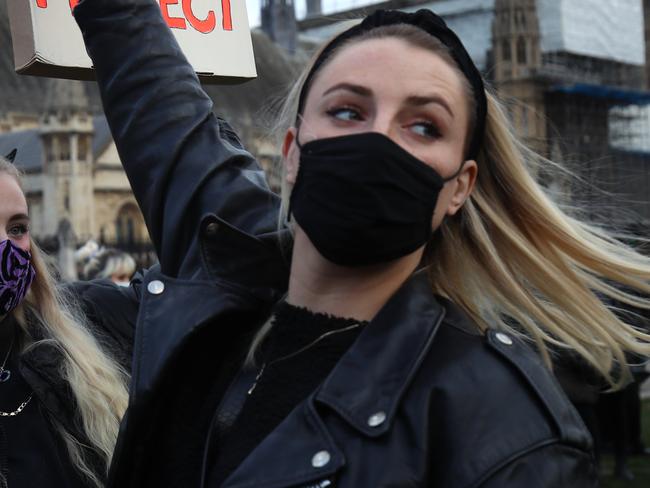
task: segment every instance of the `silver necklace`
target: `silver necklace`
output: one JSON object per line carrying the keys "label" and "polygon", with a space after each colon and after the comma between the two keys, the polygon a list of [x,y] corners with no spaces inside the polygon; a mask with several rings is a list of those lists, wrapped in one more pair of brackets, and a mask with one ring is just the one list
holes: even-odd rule
{"label": "silver necklace", "polygon": [[33,393],[29,395],[29,396],[24,402],[20,404],[18,408],[13,411],[9,412],[0,411],[0,417],[11,417],[16,416],[21,413],[31,400],[33,396]]}
{"label": "silver necklace", "polygon": [[326,337],[351,330],[361,326],[360,322],[340,329],[329,331],[316,338],[316,339],[299,349],[287,355],[273,360],[267,363],[265,362],[262,366],[247,394],[251,395],[255,389],[266,368],[271,366],[276,363],[293,357],[303,352],[313,346]]}
{"label": "silver necklace", "polygon": [[[0,382],[6,382],[11,376],[11,371],[5,368],[5,366],[12,350],[14,343],[14,338],[12,338],[11,344],[2,364],[0,367]],[[11,417],[16,416],[24,410],[31,400],[33,396],[33,393],[14,410],[10,412],[0,411],[0,417]]]}
{"label": "silver necklace", "polygon": [[3,362],[1,366],[0,367],[0,383],[3,383],[9,380],[11,376],[11,371],[7,369],[5,369],[5,366],[12,350],[14,342],[14,338],[12,338],[12,340],[10,344],[10,346],[6,354]]}

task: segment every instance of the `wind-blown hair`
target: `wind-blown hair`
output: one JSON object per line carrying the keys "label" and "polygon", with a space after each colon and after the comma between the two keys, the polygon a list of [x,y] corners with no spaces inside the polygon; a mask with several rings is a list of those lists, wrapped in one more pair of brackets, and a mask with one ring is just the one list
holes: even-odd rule
{"label": "wind-blown hair", "polygon": [[[13,313],[27,341],[26,348],[30,349],[45,343],[56,346],[63,356],[63,365],[61,374],[70,386],[78,407],[79,419],[70,419],[80,424],[91,446],[84,445],[60,425],[56,426],[66,445],[73,464],[97,487],[103,486],[102,480],[107,474],[118,433],[120,421],[127,407],[129,375],[100,345],[90,332],[80,308],[72,296],[57,285],[37,245],[31,240],[32,262],[37,274],[25,299]],[[8,174],[20,182],[20,174],[14,165],[0,157],[0,174]],[[99,458],[104,465],[99,473],[91,457]],[[34,335],[44,338],[35,340]]]}
{"label": "wind-blown hair", "polygon": [[[561,167],[525,147],[516,137],[503,107],[495,95],[486,90],[488,105],[485,135],[477,160],[479,170],[475,189],[455,217],[445,219],[427,248],[423,263],[427,266],[433,292],[449,298],[466,312],[481,329],[501,329],[532,340],[548,366],[552,365],[554,354],[575,351],[613,386],[622,386],[629,377],[625,351],[650,357],[650,335],[622,320],[610,303],[620,303],[641,309],[650,309],[650,259],[640,254],[602,228],[572,216],[553,201],[533,176],[534,168],[542,164],[544,168]],[[413,46],[429,50],[439,55],[466,80],[441,42],[414,26],[398,25],[377,28],[348,41],[330,54],[330,60],[349,45],[376,38],[398,38]],[[296,122],[297,100],[310,64],[290,91],[274,131],[280,137]],[[289,189],[284,177],[282,183],[283,205],[279,223],[286,226]],[[268,322],[257,335],[248,356],[249,362],[254,360],[254,352],[271,326]],[[475,114],[470,84],[465,83],[469,114]],[[472,132],[474,123],[471,119],[468,134]]]}

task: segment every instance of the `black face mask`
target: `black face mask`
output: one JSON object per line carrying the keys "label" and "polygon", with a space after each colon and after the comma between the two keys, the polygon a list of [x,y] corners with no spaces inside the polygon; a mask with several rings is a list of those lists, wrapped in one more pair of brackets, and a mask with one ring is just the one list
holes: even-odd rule
{"label": "black face mask", "polygon": [[337,264],[345,266],[360,266],[388,262],[411,253],[427,243],[432,234],[432,219],[437,200],[444,183],[456,177],[460,170],[445,180],[432,168],[409,153],[385,135],[377,133],[362,133],[312,141],[303,145],[297,144],[301,151],[298,175],[291,195],[289,211],[323,257]]}

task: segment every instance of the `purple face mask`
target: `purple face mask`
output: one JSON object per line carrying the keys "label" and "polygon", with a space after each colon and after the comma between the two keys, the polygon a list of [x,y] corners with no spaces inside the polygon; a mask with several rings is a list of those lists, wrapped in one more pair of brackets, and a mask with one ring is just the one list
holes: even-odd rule
{"label": "purple face mask", "polygon": [[14,245],[10,240],[0,241],[0,315],[6,315],[13,310],[21,303],[34,279],[36,273],[31,261],[31,254]]}

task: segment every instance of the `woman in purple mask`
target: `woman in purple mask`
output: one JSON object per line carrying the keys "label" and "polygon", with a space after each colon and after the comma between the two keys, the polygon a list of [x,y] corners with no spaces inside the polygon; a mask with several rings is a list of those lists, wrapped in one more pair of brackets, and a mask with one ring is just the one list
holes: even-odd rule
{"label": "woman in purple mask", "polygon": [[597,485],[589,434],[552,377],[553,350],[574,351],[613,384],[625,382],[624,349],[648,354],[650,337],[622,322],[602,302],[595,292],[648,308],[650,303],[612,287],[614,281],[649,293],[650,262],[597,228],[568,216],[548,197],[527,170],[529,162],[542,162],[514,139],[502,106],[485,88],[480,74],[457,36],[432,12],[377,11],[329,42],[312,60],[288,97],[281,130],[284,198],[270,192],[259,165],[227,124],[212,113],[213,106],[181,52],[153,0],[82,0],[74,11],[96,71],[108,121],[161,262],[136,281],[130,292],[140,304],[135,338],[132,395],[108,484],[114,487],[199,487],[254,488],[306,487],[583,488]]}
{"label": "woman in purple mask", "polygon": [[10,161],[0,157],[0,487],[77,488],[100,487],[104,485],[119,427],[119,423],[127,404],[127,382],[129,375],[113,356],[113,352],[119,352],[124,365],[129,364],[122,352],[123,344],[129,343],[128,322],[116,320],[120,328],[97,332],[98,339],[94,337],[72,296],[60,289],[53,279],[40,251],[31,238],[28,206],[20,184],[20,173]]}

